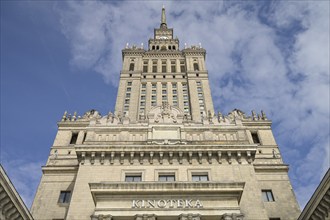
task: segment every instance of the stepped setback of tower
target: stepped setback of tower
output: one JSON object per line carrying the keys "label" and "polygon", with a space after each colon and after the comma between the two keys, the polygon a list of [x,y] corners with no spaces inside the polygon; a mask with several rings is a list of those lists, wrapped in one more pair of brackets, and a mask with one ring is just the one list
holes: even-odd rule
{"label": "stepped setback of tower", "polygon": [[271,122],[264,113],[248,115],[236,109],[225,116],[214,111],[205,59],[206,50],[199,45],[180,49],[179,40],[173,37],[173,29],[168,28],[163,7],[160,26],[154,30],[154,37],[148,41],[148,48],[127,45],[122,51],[123,63],[118,89],[115,111],[102,116],[97,110],[91,110],[80,116],[65,113],[58,125],[58,131],[46,165],[42,167],[43,175],[31,209],[34,220],[56,219],[79,220],[83,219],[100,220],[201,220],[271,220],[296,220],[300,212],[288,175],[288,165],[284,164],[271,129]]}

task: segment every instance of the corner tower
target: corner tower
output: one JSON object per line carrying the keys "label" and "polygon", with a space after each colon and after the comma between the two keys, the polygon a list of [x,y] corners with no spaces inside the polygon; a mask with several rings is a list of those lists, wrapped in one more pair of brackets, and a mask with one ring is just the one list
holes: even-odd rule
{"label": "corner tower", "polygon": [[200,46],[194,46],[180,50],[179,45],[179,39],[173,37],[173,29],[167,27],[165,9],[163,6],[161,17],[160,27],[154,30],[154,37],[148,41],[148,49],[146,50],[141,46],[128,46],[122,51],[123,63],[119,84],[117,100],[114,114],[126,116],[132,123],[136,123],[142,120],[153,107],[167,103],[183,111],[184,117],[191,121],[200,122],[209,115],[214,115],[214,111],[209,84],[208,76],[208,72],[205,65],[205,59],[206,51]]}
{"label": "corner tower", "polygon": [[244,220],[296,220],[299,214],[299,209],[288,176],[288,166],[284,163],[271,129],[272,122],[267,118],[264,112],[248,115],[236,108],[226,115],[214,112],[205,60],[205,50],[199,46],[180,48],[178,39],[173,37],[173,30],[168,28],[163,7],[160,27],[154,30],[154,37],[149,40],[148,48],[127,45],[122,51],[123,62],[115,111],[102,115],[96,110],[91,110],[82,115],[64,113],[58,125],[58,131],[46,164],[42,167],[43,175],[32,206],[32,214],[35,220],[82,220]]}

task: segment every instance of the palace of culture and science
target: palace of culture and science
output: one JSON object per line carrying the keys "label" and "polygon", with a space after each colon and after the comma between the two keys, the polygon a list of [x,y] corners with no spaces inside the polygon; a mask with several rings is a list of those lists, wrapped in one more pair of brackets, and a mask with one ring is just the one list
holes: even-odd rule
{"label": "palace of culture and science", "polygon": [[173,37],[173,29],[167,26],[164,7],[162,11],[160,27],[154,30],[154,37],[148,41],[148,48],[127,45],[122,51],[123,64],[118,89],[115,111],[102,115],[96,110],[90,110],[81,116],[65,112],[58,126],[58,131],[46,164],[42,169],[43,174],[31,210],[34,220],[230,220],[296,220],[300,212],[288,175],[288,165],[284,164],[271,129],[272,122],[267,118],[264,112],[247,114],[236,109],[226,115],[214,111],[207,70],[205,63],[206,50],[199,45],[195,46],[180,48],[178,39]]}

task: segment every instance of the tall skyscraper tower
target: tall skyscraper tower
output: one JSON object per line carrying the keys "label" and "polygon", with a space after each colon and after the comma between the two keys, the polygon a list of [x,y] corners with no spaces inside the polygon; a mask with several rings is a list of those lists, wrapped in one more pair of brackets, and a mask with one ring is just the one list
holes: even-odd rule
{"label": "tall skyscraper tower", "polygon": [[249,116],[237,109],[226,115],[214,112],[205,60],[206,51],[200,45],[180,48],[178,39],[173,37],[173,29],[167,27],[165,11],[163,7],[160,27],[154,30],[154,37],[149,40],[148,48],[127,45],[122,51],[123,61],[115,110],[103,116],[96,110],[87,111],[83,116],[64,114],[58,125],[58,131],[46,165],[42,168],[43,174],[31,211],[36,220],[54,219],[127,220],[201,220],[260,220],[284,220],[297,219],[300,211],[288,177],[288,165],[284,164],[271,130],[271,123],[263,112]]}

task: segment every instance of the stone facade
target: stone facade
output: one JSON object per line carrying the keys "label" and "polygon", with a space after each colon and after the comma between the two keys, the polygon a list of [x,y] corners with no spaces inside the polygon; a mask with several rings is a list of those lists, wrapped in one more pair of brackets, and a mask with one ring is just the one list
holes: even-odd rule
{"label": "stone facade", "polygon": [[264,113],[247,115],[243,112],[236,109],[226,115],[214,111],[205,62],[205,50],[199,45],[179,50],[179,40],[173,38],[173,29],[168,29],[163,8],[160,28],[155,29],[154,38],[149,40],[148,50],[135,46],[123,48],[123,67],[121,72],[115,111],[102,116],[97,110],[91,110],[80,116],[65,113],[58,125],[58,131],[46,165],[42,168],[43,174],[31,211],[35,219],[43,219],[142,220],[200,219],[219,220],[240,220],[297,219],[300,212],[288,175],[288,165],[284,164],[271,130],[271,122]]}

